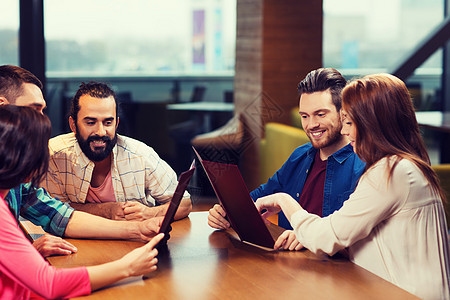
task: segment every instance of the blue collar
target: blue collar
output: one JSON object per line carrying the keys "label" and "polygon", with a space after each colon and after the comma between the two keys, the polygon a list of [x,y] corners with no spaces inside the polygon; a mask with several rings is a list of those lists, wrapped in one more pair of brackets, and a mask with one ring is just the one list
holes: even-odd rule
{"label": "blue collar", "polygon": [[[329,158],[331,157],[335,160],[340,164],[341,164],[353,154],[354,154],[353,148],[350,144],[351,143],[348,144],[331,155],[330,154]],[[314,156],[318,150],[315,148],[311,146],[311,148],[307,151],[307,155],[310,156]]]}

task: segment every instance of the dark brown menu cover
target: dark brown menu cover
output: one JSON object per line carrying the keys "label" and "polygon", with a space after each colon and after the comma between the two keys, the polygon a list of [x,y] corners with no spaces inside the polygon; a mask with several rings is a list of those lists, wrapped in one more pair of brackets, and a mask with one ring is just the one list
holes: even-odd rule
{"label": "dark brown menu cover", "polygon": [[225,211],[228,219],[232,227],[236,232],[241,240],[249,243],[268,248],[273,248],[275,242],[260,214],[256,208],[238,168],[236,165],[226,164],[207,161],[202,160],[199,154],[194,148],[195,155],[204,169],[217,197]]}

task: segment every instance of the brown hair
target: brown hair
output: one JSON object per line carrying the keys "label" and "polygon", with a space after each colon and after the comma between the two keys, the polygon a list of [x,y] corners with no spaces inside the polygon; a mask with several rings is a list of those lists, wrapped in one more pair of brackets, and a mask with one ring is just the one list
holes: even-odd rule
{"label": "brown hair", "polygon": [[10,189],[15,187],[24,182],[31,182],[32,186],[38,187],[41,181],[44,177],[47,171],[49,160],[49,152],[48,143],[51,133],[51,124],[49,118],[30,107],[15,106],[13,105],[0,105],[0,189]]}
{"label": "brown hair", "polygon": [[354,123],[357,130],[355,151],[366,164],[366,170],[383,158],[395,155],[398,156],[392,165],[388,165],[388,179],[392,174],[400,159],[407,159],[413,162],[422,172],[435,192],[445,201],[445,197],[439,185],[437,176],[431,168],[429,157],[420,133],[411,97],[403,81],[392,75],[386,74],[374,74],[350,82],[344,89],[342,95],[343,108]]}
{"label": "brown hair", "polygon": [[23,91],[22,86],[25,83],[30,83],[35,85],[42,90],[43,86],[41,82],[37,77],[27,70],[23,69],[23,68],[11,65],[2,65],[0,68],[0,95],[6,98],[10,104],[14,104],[17,98],[22,95]]}
{"label": "brown hair", "polygon": [[336,108],[336,111],[339,112],[341,108],[341,93],[347,82],[345,78],[334,68],[319,68],[308,73],[304,79],[299,83],[297,87],[298,94],[300,97],[303,93],[310,94],[316,92],[321,92],[329,90],[331,94],[333,103]]}
{"label": "brown hair", "polygon": [[70,115],[77,125],[78,113],[80,109],[79,98],[84,95],[88,95],[92,97],[103,99],[103,98],[107,98],[111,96],[113,97],[116,105],[116,118],[118,118],[119,110],[119,104],[115,93],[111,87],[108,84],[99,82],[92,81],[88,83],[82,82],[80,86],[72,100]]}

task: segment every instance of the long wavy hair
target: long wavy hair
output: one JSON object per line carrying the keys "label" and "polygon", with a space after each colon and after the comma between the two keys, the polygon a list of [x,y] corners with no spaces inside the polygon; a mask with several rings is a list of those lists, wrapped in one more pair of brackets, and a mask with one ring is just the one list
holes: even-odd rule
{"label": "long wavy hair", "polygon": [[10,189],[15,187],[24,182],[30,182],[34,187],[38,187],[40,183],[46,174],[48,168],[49,156],[48,141],[51,135],[51,124],[49,118],[29,107],[23,107],[11,105],[0,105],[0,189]]}
{"label": "long wavy hair", "polygon": [[397,156],[393,163],[388,165],[388,181],[400,159],[407,159],[413,162],[422,172],[435,192],[445,201],[445,196],[439,185],[437,176],[430,166],[430,160],[420,133],[412,101],[408,90],[403,82],[398,78],[389,74],[366,75],[363,79],[352,80],[343,90],[342,97],[343,108],[356,126],[356,146],[355,151],[362,160],[366,162],[366,170],[384,157]]}

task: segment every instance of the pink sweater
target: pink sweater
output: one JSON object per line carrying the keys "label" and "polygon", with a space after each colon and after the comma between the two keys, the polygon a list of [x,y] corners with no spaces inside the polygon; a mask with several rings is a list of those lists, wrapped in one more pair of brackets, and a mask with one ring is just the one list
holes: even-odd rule
{"label": "pink sweater", "polygon": [[39,295],[45,298],[66,298],[79,296],[89,294],[91,291],[89,276],[86,267],[82,267],[66,269],[58,269],[49,265],[25,237],[18,227],[17,223],[4,200],[0,196],[0,288],[0,300],[7,299],[29,299],[32,293]]}

